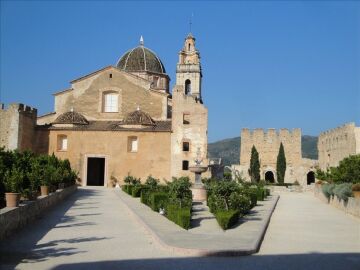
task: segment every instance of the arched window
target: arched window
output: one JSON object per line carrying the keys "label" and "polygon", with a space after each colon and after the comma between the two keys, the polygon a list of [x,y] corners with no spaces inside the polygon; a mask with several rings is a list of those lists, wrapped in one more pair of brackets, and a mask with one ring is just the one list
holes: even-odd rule
{"label": "arched window", "polygon": [[185,82],[185,95],[190,95],[191,93],[191,82],[188,78]]}
{"label": "arched window", "polygon": [[191,48],[191,44],[189,42],[188,47],[189,52]]}
{"label": "arched window", "polygon": [[118,94],[114,92],[105,92],[103,95],[103,112],[118,112]]}

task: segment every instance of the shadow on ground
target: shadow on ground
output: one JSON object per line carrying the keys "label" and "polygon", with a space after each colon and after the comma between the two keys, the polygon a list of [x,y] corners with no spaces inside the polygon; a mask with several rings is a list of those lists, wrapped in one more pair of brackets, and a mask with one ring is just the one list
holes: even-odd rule
{"label": "shadow on ground", "polygon": [[[71,228],[76,226],[93,225],[95,223],[87,222],[79,222],[78,217],[65,214],[71,208],[75,209],[78,205],[85,209],[96,208],[92,202],[79,202],[81,199],[92,196],[98,196],[99,190],[79,189],[77,191],[58,205],[49,210],[41,217],[28,225],[24,228],[8,238],[1,241],[0,246],[0,261],[2,266],[6,265],[9,269],[21,262],[28,262],[43,261],[53,257],[65,256],[80,253],[76,248],[60,248],[56,246],[61,243],[74,243],[94,241],[99,241],[105,238],[92,237],[90,238],[78,238],[59,240],[38,244],[38,243],[51,229],[62,228]],[[94,213],[92,214],[83,214],[86,215],[100,215],[100,213]]]}
{"label": "shadow on ground", "polygon": [[257,255],[242,257],[198,257],[176,258],[147,259],[129,260],[120,260],[93,262],[89,262],[70,264],[64,264],[53,267],[52,270],[71,270],[75,269],[79,270],[108,269],[124,269],[129,270],[136,269],[149,270],[174,269],[178,270],[207,269],[222,270],[243,269],[276,270],[298,270],[302,269],[311,270],[319,270],[323,269],[330,270],[358,270],[360,262],[360,253],[346,253],[330,254],[310,253],[308,254],[280,255]]}

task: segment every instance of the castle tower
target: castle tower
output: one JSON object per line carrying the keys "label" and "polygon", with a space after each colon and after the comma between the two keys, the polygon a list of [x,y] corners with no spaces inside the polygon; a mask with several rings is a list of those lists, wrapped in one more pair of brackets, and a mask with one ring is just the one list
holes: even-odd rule
{"label": "castle tower", "polygon": [[[171,151],[172,151],[171,174],[176,177],[183,176],[188,176],[194,181],[194,174],[190,172],[189,167],[194,165],[194,159],[202,159],[201,166],[208,166],[207,151],[207,144],[208,112],[206,107],[202,104],[201,95],[201,79],[202,77],[199,52],[195,48],[195,38],[190,34],[186,37],[184,46],[179,55],[179,62],[177,65],[176,84],[172,92],[172,120]],[[204,173],[202,177],[207,177],[208,173]]]}
{"label": "castle tower", "polygon": [[177,65],[176,74],[176,86],[182,86],[185,95],[193,96],[201,101],[201,86],[202,74],[200,62],[200,55],[199,51],[195,48],[195,39],[190,32],[185,39],[184,46],[179,53],[179,60]]}

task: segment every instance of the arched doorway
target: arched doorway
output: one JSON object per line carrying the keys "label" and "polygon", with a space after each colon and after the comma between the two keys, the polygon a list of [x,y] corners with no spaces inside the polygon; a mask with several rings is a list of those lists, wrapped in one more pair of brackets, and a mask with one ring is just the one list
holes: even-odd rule
{"label": "arched doorway", "polygon": [[313,183],[315,183],[315,173],[312,171],[311,171],[307,173],[307,185],[309,185]]}
{"label": "arched doorway", "polygon": [[185,82],[185,95],[190,95],[191,93],[191,82],[188,78]]}
{"label": "arched doorway", "polygon": [[267,171],[265,174],[265,181],[272,183],[273,183],[275,182],[274,175],[272,171]]}

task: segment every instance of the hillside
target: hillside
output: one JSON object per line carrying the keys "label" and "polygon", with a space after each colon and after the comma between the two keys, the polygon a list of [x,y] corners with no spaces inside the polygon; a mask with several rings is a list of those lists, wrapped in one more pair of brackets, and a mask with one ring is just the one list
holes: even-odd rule
{"label": "hillside", "polygon": [[[241,137],[236,137],[234,138],[230,138],[222,140],[212,143],[208,144],[208,151],[209,157],[213,157],[215,158],[222,157],[224,165],[229,166],[232,164],[239,164],[240,160],[240,143]],[[317,150],[317,137],[313,136],[303,135],[302,138],[302,156],[305,158],[317,159],[318,155]]]}

